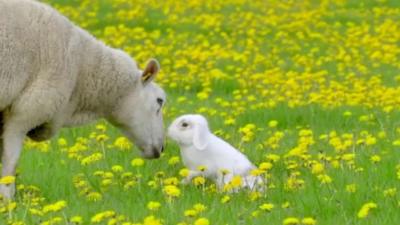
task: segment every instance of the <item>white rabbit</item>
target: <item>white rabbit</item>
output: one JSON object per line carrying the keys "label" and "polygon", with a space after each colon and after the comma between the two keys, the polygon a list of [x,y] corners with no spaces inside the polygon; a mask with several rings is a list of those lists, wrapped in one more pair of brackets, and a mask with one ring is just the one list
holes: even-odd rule
{"label": "white rabbit", "polygon": [[[250,175],[251,171],[256,168],[248,159],[245,155],[225,141],[213,134],[209,129],[207,120],[201,115],[188,114],[179,117],[172,122],[168,129],[168,136],[178,143],[184,165],[190,170],[189,174],[184,181],[189,183],[192,178],[201,175],[212,179],[216,182],[218,189],[223,189],[225,185],[229,183],[234,176],[241,176],[242,180],[242,187],[246,187],[259,190],[263,189],[264,183],[262,177]],[[203,172],[198,169],[201,166],[206,166]],[[229,173],[223,172],[221,171],[226,171]]]}

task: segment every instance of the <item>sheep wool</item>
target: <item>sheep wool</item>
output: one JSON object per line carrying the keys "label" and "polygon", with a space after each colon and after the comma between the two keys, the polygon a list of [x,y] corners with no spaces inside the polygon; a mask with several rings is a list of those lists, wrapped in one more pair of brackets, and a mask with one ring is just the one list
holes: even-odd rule
{"label": "sheep wool", "polygon": [[[152,81],[160,69],[157,60],[151,59],[143,71],[139,69],[135,61],[127,54],[120,50],[109,47],[97,40],[87,32],[75,25],[62,15],[48,5],[32,0],[0,0],[0,147],[3,165],[1,176],[13,176],[25,135],[35,140],[40,141],[49,139],[62,127],[84,124],[97,118],[104,118],[122,130],[122,132],[138,146],[145,158],[156,158],[160,156],[164,141],[162,114],[160,109],[165,101],[165,92]],[[0,193],[9,198],[13,195],[14,187],[0,185]]]}

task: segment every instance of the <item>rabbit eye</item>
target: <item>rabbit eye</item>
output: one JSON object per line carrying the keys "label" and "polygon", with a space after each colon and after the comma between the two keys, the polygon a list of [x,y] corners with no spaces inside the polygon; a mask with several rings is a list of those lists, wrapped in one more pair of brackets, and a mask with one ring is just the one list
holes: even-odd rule
{"label": "rabbit eye", "polygon": [[188,123],[184,122],[180,125],[183,127],[188,127],[190,125]]}

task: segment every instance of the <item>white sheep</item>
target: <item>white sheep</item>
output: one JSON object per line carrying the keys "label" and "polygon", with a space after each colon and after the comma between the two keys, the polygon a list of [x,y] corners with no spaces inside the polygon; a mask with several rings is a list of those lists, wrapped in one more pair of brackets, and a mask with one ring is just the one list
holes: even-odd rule
{"label": "white sheep", "polygon": [[[108,47],[85,31],[74,25],[69,20],[47,5],[31,0],[0,0],[0,130],[2,134],[0,140],[0,151],[3,147],[1,176],[14,176],[25,135],[35,140],[45,140],[50,138],[62,127],[83,124],[98,118],[105,118],[118,128],[142,150],[142,155],[147,158],[158,158],[163,149],[164,135],[162,113],[161,107],[165,101],[165,92],[152,81],[160,69],[157,60],[151,59],[143,71],[139,70],[135,62],[124,52]],[[15,193],[15,185],[0,185],[0,194],[10,199]]]}
{"label": "white sheep", "polygon": [[[185,178],[184,183],[188,183],[193,178],[201,175],[213,179],[216,183],[218,188],[222,190],[226,185],[230,183],[235,176],[240,176],[242,181],[242,187],[247,187],[253,190],[263,191],[264,187],[264,179],[260,176],[252,176],[250,172],[256,168],[248,159],[245,155],[225,141],[213,134],[209,129],[207,120],[201,115],[188,114],[176,118],[171,124],[168,129],[168,136],[178,143],[184,165],[190,170],[189,175]],[[205,166],[204,172],[198,168]]]}

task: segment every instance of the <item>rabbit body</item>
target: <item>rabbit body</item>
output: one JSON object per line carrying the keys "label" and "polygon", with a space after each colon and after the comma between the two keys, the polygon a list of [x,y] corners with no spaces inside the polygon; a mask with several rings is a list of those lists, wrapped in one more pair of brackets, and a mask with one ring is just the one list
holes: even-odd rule
{"label": "rabbit body", "polygon": [[[184,182],[189,182],[193,177],[200,176],[204,176],[215,181],[218,188],[222,188],[232,180],[236,176],[242,177],[242,186],[253,189],[256,184],[262,183],[262,178],[250,175],[251,171],[256,168],[244,154],[222,139],[210,132],[207,121],[202,115],[183,115],[175,120],[170,126],[168,130],[168,134],[173,140],[177,142],[180,147],[180,152],[184,164],[190,171]],[[203,170],[199,170],[200,166],[205,168]]]}

